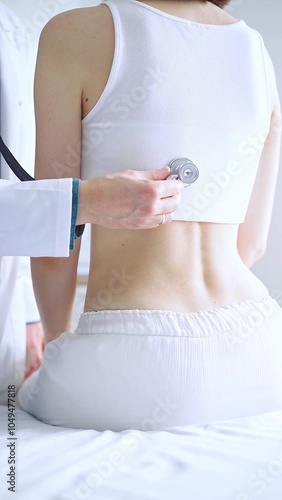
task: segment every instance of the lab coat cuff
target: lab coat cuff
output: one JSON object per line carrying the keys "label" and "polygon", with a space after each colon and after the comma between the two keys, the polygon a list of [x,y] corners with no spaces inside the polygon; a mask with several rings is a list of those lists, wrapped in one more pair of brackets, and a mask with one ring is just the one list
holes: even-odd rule
{"label": "lab coat cuff", "polygon": [[81,237],[84,231],[85,225],[76,225],[77,213],[78,213],[79,193],[80,179],[73,179],[72,196],[72,211],[71,224],[70,245],[70,250],[73,250],[75,245],[74,244],[75,239],[77,239]]}

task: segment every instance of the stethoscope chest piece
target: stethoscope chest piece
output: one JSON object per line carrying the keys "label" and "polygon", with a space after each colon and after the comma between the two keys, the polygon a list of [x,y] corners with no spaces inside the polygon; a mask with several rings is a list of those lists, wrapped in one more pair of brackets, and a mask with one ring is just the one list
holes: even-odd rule
{"label": "stethoscope chest piece", "polygon": [[190,160],[186,158],[178,158],[173,160],[168,164],[171,169],[171,173],[168,177],[168,179],[180,179],[184,183],[188,186],[196,181],[199,176],[199,171],[196,165]]}

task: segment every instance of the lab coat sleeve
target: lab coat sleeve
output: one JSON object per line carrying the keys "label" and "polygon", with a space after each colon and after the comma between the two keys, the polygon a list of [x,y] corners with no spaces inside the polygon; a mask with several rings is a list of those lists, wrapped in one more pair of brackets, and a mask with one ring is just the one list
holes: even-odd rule
{"label": "lab coat sleeve", "polygon": [[72,202],[72,179],[57,179],[55,180],[44,180],[25,182],[13,182],[5,180],[0,180],[0,255],[16,256],[14,255],[37,257],[41,256],[62,257],[69,255]]}

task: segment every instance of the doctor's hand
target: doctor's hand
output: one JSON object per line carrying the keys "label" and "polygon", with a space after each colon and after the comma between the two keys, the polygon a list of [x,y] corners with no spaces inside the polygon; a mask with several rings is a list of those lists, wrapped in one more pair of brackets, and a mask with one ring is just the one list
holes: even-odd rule
{"label": "doctor's hand", "polygon": [[40,367],[43,359],[43,353],[45,345],[43,328],[41,322],[26,324],[26,343],[28,358],[28,366],[24,376],[24,380]]}
{"label": "doctor's hand", "polygon": [[170,168],[167,166],[157,170],[145,171],[126,170],[120,173],[106,175],[87,181],[81,181],[80,186],[78,215],[76,224],[92,223],[113,229],[148,229],[157,227],[162,223],[168,223],[172,221],[174,212],[180,203],[182,190],[185,185],[179,180],[165,180],[170,173]]}

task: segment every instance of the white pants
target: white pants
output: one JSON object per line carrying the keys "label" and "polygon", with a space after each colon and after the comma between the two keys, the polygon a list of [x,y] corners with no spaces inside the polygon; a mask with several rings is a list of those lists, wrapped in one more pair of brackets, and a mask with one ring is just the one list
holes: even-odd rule
{"label": "white pants", "polygon": [[269,296],[259,301],[250,300],[202,312],[184,313],[161,311],[104,311],[82,314],[75,334],[65,333],[47,345],[42,366],[21,387],[17,396],[19,406],[39,419],[50,424],[68,427],[120,431],[127,429],[154,430],[181,425],[202,423],[264,413],[282,409],[282,310],[274,299]]}

